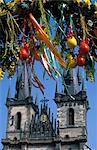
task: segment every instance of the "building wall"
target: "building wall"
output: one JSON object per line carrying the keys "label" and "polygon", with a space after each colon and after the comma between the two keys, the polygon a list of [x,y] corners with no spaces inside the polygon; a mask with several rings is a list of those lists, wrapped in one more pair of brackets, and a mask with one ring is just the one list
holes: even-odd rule
{"label": "building wall", "polygon": [[[71,137],[78,137],[80,135],[86,134],[85,128],[86,124],[86,109],[84,104],[80,102],[79,103],[75,102],[66,102],[68,103],[64,103],[63,106],[57,108],[57,114],[59,122],[60,134],[63,138],[64,137],[68,134]],[[69,125],[69,119],[68,121],[69,115],[69,108],[73,108],[74,110],[74,125],[72,126]]]}
{"label": "building wall", "polygon": [[14,116],[14,123],[11,127],[9,122],[8,131],[14,131],[16,128],[16,116],[17,118],[16,114],[17,116],[17,112],[21,112],[21,116],[22,114],[21,119],[21,128],[24,129],[24,123],[27,119],[27,114],[26,116],[27,112],[27,108],[25,106],[21,106],[15,107],[16,106],[12,107],[10,117],[11,119],[11,116]]}
{"label": "building wall", "polygon": [[48,144],[49,145],[40,144],[42,145],[37,144],[39,145],[25,145],[27,144],[19,146],[18,145],[16,146],[6,146],[5,145],[4,150],[90,150],[88,147],[82,144],[81,148],[80,145],[81,144],[66,144],[62,145],[58,144],[61,146],[55,146]]}
{"label": "building wall", "polygon": [[[34,117],[35,114],[34,109],[33,111],[32,106],[27,107],[29,106],[15,106],[11,108],[10,109],[10,110],[8,122],[7,134],[7,138],[14,139],[14,137],[18,137],[16,138],[19,139],[21,135],[20,135],[22,130],[23,131],[24,131],[25,125],[25,123],[29,122],[29,120],[30,122],[32,118],[32,114]],[[17,120],[17,112],[21,112],[21,130],[17,130],[16,128]],[[13,125],[11,125],[12,120],[11,119],[13,115],[14,117]]]}
{"label": "building wall", "polygon": [[[63,145],[61,150],[69,150],[69,149],[72,150],[80,150],[79,144],[71,144],[67,145]],[[71,148],[72,149],[70,149],[70,148]]]}
{"label": "building wall", "polygon": [[27,150],[55,150],[55,148],[53,146],[47,145],[46,146],[42,145],[38,145],[36,146],[28,146]]}
{"label": "building wall", "polygon": [[64,103],[62,107],[57,108],[57,115],[59,120],[60,126],[61,127],[67,127],[68,125],[68,112],[69,108],[73,108],[74,110],[74,126],[78,127],[79,126],[85,126],[86,124],[86,109],[84,105],[85,104],[80,103],[76,103],[74,102],[70,103],[66,102],[68,103]]}
{"label": "building wall", "polygon": [[[5,145],[3,150],[21,150],[21,146],[13,146]],[[23,150],[24,150],[24,149],[23,148]]]}
{"label": "building wall", "polygon": [[60,129],[60,136],[63,138],[65,138],[69,140],[69,138],[77,138],[82,137],[85,133],[85,132],[84,128],[67,128],[63,129]]}

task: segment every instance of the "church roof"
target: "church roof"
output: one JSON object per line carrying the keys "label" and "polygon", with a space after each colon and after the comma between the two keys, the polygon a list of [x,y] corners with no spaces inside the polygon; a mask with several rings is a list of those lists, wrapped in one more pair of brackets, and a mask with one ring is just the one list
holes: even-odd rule
{"label": "church roof", "polygon": [[31,70],[28,69],[31,67],[27,66],[26,62],[22,62],[18,68],[17,71],[17,76],[16,85],[15,96],[13,99],[11,96],[10,88],[8,89],[8,93],[6,103],[7,106],[19,106],[28,105],[32,105],[33,109],[37,112],[38,112],[38,106],[36,101],[36,99],[34,104],[33,99],[33,97],[31,95],[31,91],[32,87],[31,82]]}
{"label": "church roof", "polygon": [[31,95],[31,78],[30,73],[28,69],[29,69],[29,66],[27,66],[26,62],[23,62],[20,66],[20,68],[18,68],[17,73],[16,89],[15,99],[16,97],[17,99],[18,100],[24,100]]}
{"label": "church roof", "polygon": [[66,74],[64,72],[64,92],[66,93],[70,93],[72,95],[76,95],[80,90],[78,79],[77,74],[75,69],[70,69],[72,70],[68,70]]}

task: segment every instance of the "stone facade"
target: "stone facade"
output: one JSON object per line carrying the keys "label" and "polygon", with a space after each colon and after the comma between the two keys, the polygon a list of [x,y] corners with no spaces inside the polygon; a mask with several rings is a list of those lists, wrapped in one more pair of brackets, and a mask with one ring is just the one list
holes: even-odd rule
{"label": "stone facade", "polygon": [[[70,137],[76,137],[88,134],[86,132],[86,110],[84,102],[83,104],[79,102],[71,102],[70,105],[66,103],[63,104],[63,106],[58,108],[57,111],[58,118],[59,120],[60,130],[63,130],[61,131],[60,132],[61,136],[64,137],[67,135]],[[69,126],[68,123],[68,112],[69,108],[73,108],[74,110],[74,126]]]}
{"label": "stone facade", "polygon": [[[67,83],[68,89],[65,88],[64,92],[60,94],[56,88],[55,98],[55,102],[57,105],[57,114],[59,125],[59,135],[61,139],[61,149],[64,150],[85,150],[85,145],[87,141],[87,128],[86,123],[87,113],[88,107],[87,94],[84,88],[84,85],[82,85],[82,89],[80,91],[80,89],[77,78],[75,74],[72,69],[72,71],[67,74],[67,76],[65,76],[65,82]],[[87,146],[86,149],[88,149]],[[67,91],[68,90],[70,91]]]}

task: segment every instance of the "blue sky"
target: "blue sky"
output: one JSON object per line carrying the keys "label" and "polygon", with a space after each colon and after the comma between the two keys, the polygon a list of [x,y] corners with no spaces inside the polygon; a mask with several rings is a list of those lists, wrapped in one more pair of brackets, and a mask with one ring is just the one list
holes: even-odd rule
{"label": "blue sky", "polygon": [[[90,106],[90,109],[87,114],[87,118],[88,136],[88,144],[92,150],[97,150],[97,70],[95,76],[96,76],[95,81],[95,83],[90,83],[89,80],[86,84],[87,93]],[[1,144],[1,138],[4,138],[6,135],[7,117],[7,109],[5,105],[6,101],[7,91],[8,93],[8,88],[10,85],[12,96],[14,96],[15,84],[15,82],[16,78],[11,79],[13,80],[8,80],[6,75],[2,81],[0,81],[0,142]],[[55,81],[52,80],[48,77],[47,77],[44,82],[45,87],[46,85],[45,95],[48,100],[49,98],[49,105],[51,108],[51,112],[53,109],[55,113],[56,109],[56,106],[53,100],[54,96],[55,88]],[[40,91],[35,89],[32,89],[32,94],[34,98],[37,93],[38,93],[38,96],[39,102],[42,98],[43,100],[43,97]],[[0,144],[0,150],[1,150],[2,145]],[[39,72],[42,74],[42,71]],[[94,3],[95,0],[93,0]],[[97,69],[97,66],[96,67]]]}

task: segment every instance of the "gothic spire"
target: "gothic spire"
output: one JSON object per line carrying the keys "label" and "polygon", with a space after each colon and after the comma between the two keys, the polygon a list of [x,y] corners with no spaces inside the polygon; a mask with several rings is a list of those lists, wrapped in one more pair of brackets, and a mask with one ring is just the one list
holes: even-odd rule
{"label": "gothic spire", "polygon": [[9,85],[7,96],[7,98],[11,98],[10,86]]}
{"label": "gothic spire", "polygon": [[51,112],[49,107],[49,118],[50,116],[50,112]]}
{"label": "gothic spire", "polygon": [[24,67],[25,67],[24,70],[24,88],[25,94],[25,98],[29,96],[29,85],[28,72],[27,67],[25,62]]}
{"label": "gothic spire", "polygon": [[77,75],[78,81],[79,86],[81,83],[81,77],[80,72],[80,68],[78,67]]}
{"label": "gothic spire", "polygon": [[30,97],[32,93],[32,89],[31,76],[31,72],[28,80],[29,88],[29,95]]}
{"label": "gothic spire", "polygon": [[38,105],[38,95],[36,93],[35,101],[35,105],[39,106]]}
{"label": "gothic spire", "polygon": [[9,99],[10,101],[11,96],[10,87],[9,85],[7,96],[6,100],[6,104],[7,106]]}
{"label": "gothic spire", "polygon": [[31,87],[30,82],[32,81],[30,81],[28,76],[29,76],[28,70],[26,62],[22,63],[24,64],[21,64],[20,68],[18,68],[17,75],[16,88],[16,92],[15,96],[17,99],[18,100],[24,100],[28,97],[31,96],[31,90],[30,85]]}
{"label": "gothic spire", "polygon": [[56,93],[58,92],[58,83],[56,82],[55,94]]}
{"label": "gothic spire", "polygon": [[76,70],[74,69],[70,70],[69,69],[66,75],[64,75],[64,82],[65,80],[64,89],[65,87],[64,92],[68,93],[72,95],[76,95],[80,90],[80,87],[78,83],[78,78],[77,77]]}
{"label": "gothic spire", "polygon": [[85,86],[84,78],[82,78],[82,91],[86,91]]}

